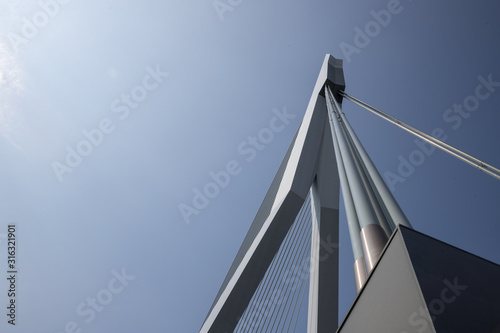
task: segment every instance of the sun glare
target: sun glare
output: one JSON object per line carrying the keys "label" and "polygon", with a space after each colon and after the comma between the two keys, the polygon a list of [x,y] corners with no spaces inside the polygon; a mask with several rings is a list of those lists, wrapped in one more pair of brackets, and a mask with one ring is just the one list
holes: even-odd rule
{"label": "sun glare", "polygon": [[19,123],[18,119],[20,115],[17,115],[13,106],[16,99],[23,89],[22,78],[22,71],[17,57],[4,42],[0,42],[0,133],[3,138],[7,140],[18,149],[20,149],[19,144],[16,142],[15,137],[16,129]]}

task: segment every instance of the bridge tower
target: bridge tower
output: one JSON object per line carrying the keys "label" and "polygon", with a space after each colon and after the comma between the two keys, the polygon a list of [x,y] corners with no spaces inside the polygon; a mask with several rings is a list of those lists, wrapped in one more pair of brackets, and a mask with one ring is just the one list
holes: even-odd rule
{"label": "bridge tower", "polygon": [[[343,96],[359,104],[364,103],[346,94],[342,60],[326,55],[302,122],[251,225],[201,328],[201,333],[244,332],[275,332],[274,325],[260,325],[263,314],[249,326],[252,299],[268,278],[270,268],[279,267],[278,260],[291,254],[300,244],[290,236],[305,214],[310,216],[309,236],[308,273],[308,333],[339,332],[500,332],[500,267],[492,263],[415,231],[378,172],[342,111]],[[343,198],[354,259],[353,265],[357,298],[339,327],[338,320],[338,274],[339,265],[338,246],[324,246],[339,243],[339,206],[340,192]],[[274,282],[266,287],[275,304],[284,302],[276,293],[278,284]],[[286,331],[284,326],[278,331]]]}

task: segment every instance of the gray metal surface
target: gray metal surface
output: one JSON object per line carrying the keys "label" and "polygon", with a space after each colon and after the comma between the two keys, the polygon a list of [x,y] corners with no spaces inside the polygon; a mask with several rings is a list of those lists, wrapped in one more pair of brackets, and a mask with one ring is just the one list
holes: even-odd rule
{"label": "gray metal surface", "polygon": [[312,225],[311,234],[311,245],[309,281],[308,319],[307,330],[308,333],[317,332],[318,326],[318,315],[317,317],[318,310],[319,288],[319,263],[321,239],[320,234],[320,213],[321,209],[319,200],[318,185],[316,179],[312,185],[310,190],[311,202],[311,221]]}
{"label": "gray metal surface", "polygon": [[379,225],[375,224],[369,224],[362,228],[360,233],[366,265],[367,271],[370,272],[373,268],[378,260],[383,249],[386,244],[388,239],[384,230]]}
{"label": "gray metal surface", "polygon": [[329,125],[325,122],[316,179],[313,183],[311,189],[312,220],[313,228],[311,242],[310,275],[310,282],[307,333],[330,332],[338,327],[338,279],[339,255],[338,251],[339,209],[339,193],[340,185],[335,154],[329,129]]}
{"label": "gray metal surface", "polygon": [[[416,332],[410,324],[412,314],[420,308],[425,308],[425,302],[422,296],[405,249],[401,235],[398,231],[390,242],[386,250],[362,289],[339,329],[338,333],[359,333],[363,332],[384,333],[411,333]],[[433,327],[428,327],[420,333],[434,333]]]}
{"label": "gray metal surface", "polygon": [[437,332],[492,333],[500,333],[500,265],[494,263],[423,234],[401,227],[401,232],[414,271],[427,306],[428,316],[432,322]]}
{"label": "gray metal surface", "polygon": [[358,294],[360,291],[367,279],[367,274],[364,257],[362,256],[355,260],[354,265],[354,275],[356,291]]}
{"label": "gray metal surface", "polygon": [[389,241],[380,258],[354,302],[339,328],[338,333],[381,332],[407,333],[422,332],[483,333],[499,333],[500,329],[500,265],[491,262],[404,226],[399,226]]}
{"label": "gray metal surface", "polygon": [[[331,332],[338,327],[338,270],[339,264],[338,239],[339,235],[338,228],[338,209],[326,207],[329,204],[319,195],[318,184],[316,180],[311,188],[312,219],[313,229],[311,243],[310,274],[309,307],[308,305],[308,333],[324,333]],[[337,179],[337,184],[331,188],[331,191],[339,192],[339,184]]]}

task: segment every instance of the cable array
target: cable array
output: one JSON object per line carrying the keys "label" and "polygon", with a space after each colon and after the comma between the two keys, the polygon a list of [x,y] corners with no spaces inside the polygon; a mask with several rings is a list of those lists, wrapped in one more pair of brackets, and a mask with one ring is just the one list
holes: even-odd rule
{"label": "cable array", "polygon": [[295,332],[303,304],[303,300],[308,285],[309,275],[310,242],[311,234],[311,201],[309,195],[306,199],[294,222],[252,298],[247,308],[240,319],[234,331],[239,333],[248,332],[254,333],[261,332]]}

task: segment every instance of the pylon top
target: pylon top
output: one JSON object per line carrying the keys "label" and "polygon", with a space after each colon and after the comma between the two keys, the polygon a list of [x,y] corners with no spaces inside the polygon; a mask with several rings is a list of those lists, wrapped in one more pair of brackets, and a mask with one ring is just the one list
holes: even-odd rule
{"label": "pylon top", "polygon": [[339,91],[344,91],[345,87],[345,83],[343,69],[343,59],[337,59],[331,55],[327,54],[324,61],[322,68],[320,72],[319,78],[324,78],[324,83],[320,92],[320,95],[325,96],[324,88],[327,83],[330,87],[334,96],[338,103],[342,103],[342,97],[339,93]]}

